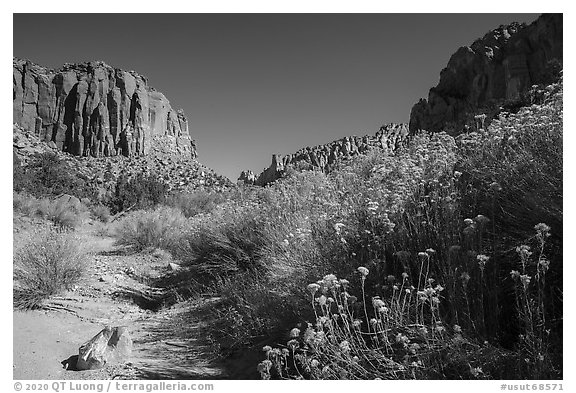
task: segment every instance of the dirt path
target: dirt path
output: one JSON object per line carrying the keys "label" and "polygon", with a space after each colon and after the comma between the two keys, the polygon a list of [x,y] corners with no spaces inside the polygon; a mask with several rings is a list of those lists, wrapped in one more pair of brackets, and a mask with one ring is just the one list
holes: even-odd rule
{"label": "dirt path", "polygon": [[[169,256],[161,252],[132,254],[114,244],[114,238],[98,236],[88,229],[80,233],[85,245],[90,251],[89,267],[86,275],[75,290],[47,302],[44,310],[14,311],[13,316],[14,347],[13,374],[14,379],[179,379],[223,378],[225,374],[208,355],[201,333],[201,312],[194,312],[208,305],[212,300],[179,303],[174,307],[151,310],[155,304],[151,300],[159,290],[148,286],[150,279],[169,274]],[[116,326],[127,326],[134,343],[132,358],[125,364],[108,366],[101,370],[89,371],[73,371],[65,368],[73,355],[77,355],[79,346],[99,332],[105,325]]]}

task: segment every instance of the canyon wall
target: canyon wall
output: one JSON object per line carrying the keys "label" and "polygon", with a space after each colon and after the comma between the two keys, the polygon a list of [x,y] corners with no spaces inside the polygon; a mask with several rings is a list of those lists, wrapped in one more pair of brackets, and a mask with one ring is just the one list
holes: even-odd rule
{"label": "canyon wall", "polygon": [[529,25],[515,23],[497,28],[476,41],[470,46],[461,47],[451,57],[446,68],[441,71],[438,85],[430,89],[428,99],[421,99],[411,110],[409,126],[411,134],[420,130],[435,132],[443,130],[453,134],[460,132],[465,125],[474,123],[474,115],[486,112],[485,107],[496,106],[508,101],[518,100],[533,84],[549,84],[562,66],[563,50],[563,14],[545,14]]}
{"label": "canyon wall", "polygon": [[99,61],[80,64],[65,64],[60,70],[51,70],[22,59],[13,59],[13,122],[58,150],[79,156],[142,156],[154,151],[196,157],[195,143],[190,137],[187,120],[182,110],[174,110],[165,96],[149,86],[146,78],[133,71],[124,71]]}
{"label": "canyon wall", "polygon": [[405,141],[408,134],[408,128],[406,124],[396,124],[392,123],[381,127],[375,135],[367,135],[362,137],[350,136],[325,144],[312,147],[305,147],[292,154],[283,155],[277,154],[272,155],[272,164],[257,176],[251,171],[243,171],[238,179],[239,182],[263,186],[273,182],[281,177],[289,167],[300,169],[316,170],[329,173],[338,161],[360,154],[365,154],[371,149],[380,149],[394,151]]}

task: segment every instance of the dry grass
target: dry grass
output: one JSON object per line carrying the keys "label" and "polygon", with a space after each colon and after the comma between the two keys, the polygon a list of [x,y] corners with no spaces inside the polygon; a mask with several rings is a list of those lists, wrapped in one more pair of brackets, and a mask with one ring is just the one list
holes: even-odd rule
{"label": "dry grass", "polygon": [[61,230],[72,230],[78,228],[83,222],[86,216],[87,209],[83,204],[77,201],[68,201],[63,198],[57,199],[42,198],[40,199],[27,195],[13,192],[13,206],[14,210],[31,217],[39,217],[51,221]]}
{"label": "dry grass", "polygon": [[85,270],[85,254],[81,247],[81,242],[71,233],[58,232],[51,228],[42,228],[30,234],[28,239],[22,243],[14,252],[14,307],[28,309],[40,307],[43,301],[68,289],[78,282]]}
{"label": "dry grass", "polygon": [[138,251],[151,247],[168,249],[179,242],[184,232],[187,228],[187,221],[179,209],[165,207],[159,207],[151,211],[136,211],[121,219],[115,227],[115,234],[118,245],[124,245],[131,246]]}
{"label": "dry grass", "polygon": [[202,213],[206,214],[212,211],[220,204],[224,203],[226,201],[226,197],[223,193],[204,191],[206,190],[198,190],[198,191],[186,193],[184,192],[176,193],[169,196],[166,200],[165,204],[172,207],[180,209],[187,218],[195,216]]}

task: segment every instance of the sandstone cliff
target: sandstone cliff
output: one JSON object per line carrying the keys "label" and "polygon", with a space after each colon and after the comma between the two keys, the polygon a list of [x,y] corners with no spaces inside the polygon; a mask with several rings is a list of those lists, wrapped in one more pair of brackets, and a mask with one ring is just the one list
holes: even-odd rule
{"label": "sandstone cliff", "polygon": [[535,84],[551,82],[555,68],[561,67],[563,52],[563,14],[545,14],[529,25],[515,23],[497,28],[474,42],[471,46],[461,47],[450,59],[446,68],[441,71],[439,85],[430,89],[428,99],[419,101],[411,110],[409,128],[411,133],[421,130],[436,132],[442,130],[452,133],[458,133],[466,123],[474,125],[474,115],[486,111],[482,108],[498,105],[507,100],[517,100],[521,94]]}
{"label": "sandstone cliff", "polygon": [[133,71],[125,71],[111,67],[101,61],[78,64],[65,64],[60,70],[50,70],[25,60],[13,59],[13,121],[27,131],[33,132],[40,140],[47,142],[59,150],[80,156],[144,156],[155,150],[195,157],[196,149],[190,137],[186,118],[183,112],[174,110],[165,96],[148,85],[147,79]]}
{"label": "sandstone cliff", "polygon": [[243,171],[238,179],[239,182],[263,186],[280,178],[288,168],[316,170],[329,173],[338,161],[360,154],[364,154],[371,149],[380,149],[394,151],[405,141],[408,134],[408,128],[406,124],[389,124],[384,126],[374,135],[367,135],[362,137],[354,136],[345,137],[327,144],[300,149],[295,153],[286,155],[274,154],[270,166],[257,176],[251,171]]}

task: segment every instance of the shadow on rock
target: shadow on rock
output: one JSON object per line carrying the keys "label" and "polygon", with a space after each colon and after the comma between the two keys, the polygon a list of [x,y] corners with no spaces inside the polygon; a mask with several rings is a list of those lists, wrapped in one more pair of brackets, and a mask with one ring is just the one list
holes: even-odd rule
{"label": "shadow on rock", "polygon": [[81,371],[77,368],[77,364],[79,356],[77,355],[73,355],[68,358],[60,362],[62,363],[63,368],[69,371]]}

